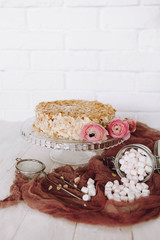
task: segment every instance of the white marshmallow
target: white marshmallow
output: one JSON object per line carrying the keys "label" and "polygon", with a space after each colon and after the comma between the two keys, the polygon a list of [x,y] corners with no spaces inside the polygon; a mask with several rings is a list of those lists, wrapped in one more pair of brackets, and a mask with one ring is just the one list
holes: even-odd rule
{"label": "white marshmallow", "polygon": [[126,196],[120,196],[121,201],[128,201],[128,197]]}
{"label": "white marshmallow", "polygon": [[145,164],[146,163],[140,162],[138,162],[138,167],[140,167],[144,168]]}
{"label": "white marshmallow", "polygon": [[140,148],[137,149],[137,150],[140,154],[145,155],[146,154],[145,151]]}
{"label": "white marshmallow", "polygon": [[117,187],[117,185],[113,185],[112,190],[114,191]]}
{"label": "white marshmallow", "polygon": [[120,168],[121,171],[124,172],[126,168],[125,169],[124,165],[121,165]]}
{"label": "white marshmallow", "polygon": [[94,188],[89,188],[88,194],[90,195],[88,196],[95,196],[96,194],[96,189]]}
{"label": "white marshmallow", "polygon": [[124,159],[120,159],[119,162],[122,166],[125,162],[125,160]]}
{"label": "white marshmallow", "polygon": [[128,158],[134,158],[136,156],[134,152],[129,152],[128,156],[130,157]]}
{"label": "white marshmallow", "polygon": [[112,189],[111,187],[105,187],[105,189],[106,191],[110,191],[111,193]]}
{"label": "white marshmallow", "polygon": [[137,175],[137,171],[133,169],[131,171],[131,175],[136,176]]}
{"label": "white marshmallow", "polygon": [[142,193],[145,193],[149,195],[150,194],[150,190],[146,189],[144,189],[143,188]]}
{"label": "white marshmallow", "polygon": [[142,175],[141,174],[138,178],[139,181],[143,181],[144,180],[144,176]]}
{"label": "white marshmallow", "polygon": [[124,171],[125,174],[130,174],[131,170],[132,169],[126,168]]}
{"label": "white marshmallow", "polygon": [[113,197],[113,200],[120,202],[121,201],[120,197]]}
{"label": "white marshmallow", "polygon": [[136,157],[138,158],[138,160],[141,155],[137,150]]}
{"label": "white marshmallow", "polygon": [[132,179],[135,183],[135,185],[138,181],[138,176],[132,176]]}
{"label": "white marshmallow", "polygon": [[122,190],[122,191],[119,192],[119,195],[124,196],[126,196],[126,192]]}
{"label": "white marshmallow", "polygon": [[147,174],[145,171],[143,175],[144,177],[148,175]]}
{"label": "white marshmallow", "polygon": [[129,188],[130,190],[134,191],[136,187],[134,186],[136,185],[130,185]]}
{"label": "white marshmallow", "polygon": [[135,184],[134,180],[132,180],[128,183],[131,185],[135,185]]}
{"label": "white marshmallow", "polygon": [[109,181],[108,181],[105,186],[106,187],[112,187],[113,186],[113,182]]}
{"label": "white marshmallow", "polygon": [[140,198],[142,194],[140,193],[135,193],[135,198],[138,199]]}
{"label": "white marshmallow", "polygon": [[128,179],[124,177],[122,178],[121,179],[122,184],[123,183],[128,182]]}
{"label": "white marshmallow", "polygon": [[148,157],[147,156],[146,163],[148,166],[152,166],[152,162],[150,158]]}
{"label": "white marshmallow", "polygon": [[129,202],[135,201],[134,200],[135,198],[133,193],[128,193],[128,198]]}
{"label": "white marshmallow", "polygon": [[145,183],[141,183],[141,184],[143,188],[144,189],[148,189],[150,187]]}
{"label": "white marshmallow", "polygon": [[92,185],[96,182],[91,178],[89,178],[87,182],[87,185]]}
{"label": "white marshmallow", "polygon": [[138,151],[133,148],[132,149],[131,147],[130,152],[132,152],[136,154],[137,152]]}
{"label": "white marshmallow", "polygon": [[106,191],[105,189],[104,193],[106,197],[108,194],[112,194],[112,192],[110,191]]}
{"label": "white marshmallow", "polygon": [[135,188],[134,192],[135,196],[136,194],[140,194],[141,192],[139,189]]}
{"label": "white marshmallow", "polygon": [[152,171],[152,167],[148,166],[146,166],[145,169],[146,172],[149,173]]}
{"label": "white marshmallow", "polygon": [[118,180],[114,180],[114,185],[118,185],[117,186],[119,185],[119,181]]}
{"label": "white marshmallow", "polygon": [[144,197],[150,196],[149,195],[149,193],[144,193],[142,192],[141,196]]}
{"label": "white marshmallow", "polygon": [[132,180],[132,176],[129,174],[127,174],[127,178],[128,180]]}
{"label": "white marshmallow", "polygon": [[120,191],[119,187],[117,187],[114,191],[115,193],[119,193]]}
{"label": "white marshmallow", "polygon": [[143,175],[144,171],[145,171],[144,168],[140,167],[139,169],[138,167],[138,173],[139,175]]}
{"label": "white marshmallow", "polygon": [[124,159],[126,162],[130,160],[130,158],[128,154],[124,156]]}
{"label": "white marshmallow", "polygon": [[114,193],[113,196],[115,197],[119,197],[119,193]]}
{"label": "white marshmallow", "polygon": [[132,169],[134,164],[134,162],[129,162],[127,166],[127,168]]}
{"label": "white marshmallow", "polygon": [[82,192],[87,194],[88,192],[88,188],[86,187],[82,187],[81,190]]}
{"label": "white marshmallow", "polygon": [[85,201],[89,201],[91,198],[88,194],[84,194],[82,197],[83,200]]}
{"label": "white marshmallow", "polygon": [[137,157],[133,158],[132,157],[132,162],[133,164],[137,164],[138,162],[138,161]]}
{"label": "white marshmallow", "polygon": [[119,185],[119,189],[120,191],[124,189],[124,185]]}
{"label": "white marshmallow", "polygon": [[140,156],[139,159],[139,161],[145,163],[146,161],[146,157],[144,156]]}
{"label": "white marshmallow", "polygon": [[124,187],[123,191],[128,194],[130,190],[128,189],[130,188]]}
{"label": "white marshmallow", "polygon": [[109,200],[110,200],[114,198],[112,194],[108,194],[107,197]]}
{"label": "white marshmallow", "polygon": [[137,190],[142,191],[143,187],[141,184],[142,183],[137,183],[136,185],[136,189],[139,189]]}

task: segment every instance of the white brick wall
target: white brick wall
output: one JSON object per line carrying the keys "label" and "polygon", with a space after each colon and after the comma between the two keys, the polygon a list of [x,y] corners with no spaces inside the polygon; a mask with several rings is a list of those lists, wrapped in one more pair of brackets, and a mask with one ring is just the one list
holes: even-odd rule
{"label": "white brick wall", "polygon": [[143,29],[160,28],[160,10],[159,6],[149,6],[151,7],[145,6],[135,6],[137,7],[131,6],[133,7],[121,7],[111,8],[109,7],[101,10],[101,27],[104,29],[115,29],[113,28],[120,29]]}
{"label": "white brick wall", "polygon": [[138,51],[129,51],[117,52],[113,51],[115,52],[106,52],[101,54],[101,66],[102,70],[104,70],[111,71],[109,70],[116,71],[126,71],[124,70],[131,71],[160,71],[160,52],[150,52],[144,51],[146,52]]}
{"label": "white brick wall", "polygon": [[36,50],[43,49],[41,50],[47,49],[45,50],[52,49],[56,50],[63,49],[64,49],[64,34],[61,32],[53,32],[37,31],[31,32],[33,31],[17,31],[8,30],[4,31],[0,31],[0,37],[1,35],[0,42],[0,49],[7,49],[5,50],[12,49],[19,49]]}
{"label": "white brick wall", "polygon": [[82,32],[76,31],[68,33],[66,39],[66,46],[68,49],[75,50],[103,50],[131,50],[136,49],[137,45],[137,35],[136,31],[116,31],[112,30],[114,31],[92,31]]}
{"label": "white brick wall", "polygon": [[41,8],[37,9],[33,8],[35,9],[28,9],[28,13],[27,15],[28,19],[28,23],[29,29],[35,30],[36,29],[41,29],[45,30],[48,29],[65,30],[69,29],[70,30],[75,30],[79,29],[84,30],[82,29],[89,30],[94,30],[98,28],[98,9],[90,8]]}
{"label": "white brick wall", "polygon": [[22,0],[0,0],[0,120],[16,121],[23,120],[34,115],[34,109],[36,104],[40,101],[49,101],[59,99],[79,98],[92,100],[96,99],[103,102],[112,104],[117,110],[117,116],[125,117],[130,116],[146,123],[153,127],[160,129],[160,0]]}
{"label": "white brick wall", "polygon": [[7,51],[2,50],[4,51],[0,51],[0,71],[5,71],[13,69],[20,70],[22,69],[25,70],[29,68],[29,53],[26,51],[5,50]]}
{"label": "white brick wall", "polygon": [[21,30],[25,28],[25,11],[24,9],[20,9],[4,8],[0,8],[0,29],[6,30],[9,29],[17,29]]}
{"label": "white brick wall", "polygon": [[84,52],[76,51],[78,52],[68,51],[58,51],[60,52],[54,51],[46,51],[38,52],[40,51],[35,51],[31,53],[31,65],[33,69],[40,70],[67,70],[65,71],[72,70],[97,70],[98,68],[99,61],[98,54],[95,52]]}

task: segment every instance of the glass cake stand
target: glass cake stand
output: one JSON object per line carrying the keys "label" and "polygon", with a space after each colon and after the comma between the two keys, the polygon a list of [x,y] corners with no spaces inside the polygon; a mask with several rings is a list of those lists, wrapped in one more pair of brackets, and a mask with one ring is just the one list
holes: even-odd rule
{"label": "glass cake stand", "polygon": [[27,141],[32,143],[33,144],[51,149],[50,154],[50,158],[54,161],[63,164],[78,165],[82,165],[87,163],[94,155],[102,153],[103,150],[107,149],[112,148],[120,144],[125,141],[122,139],[115,139],[111,138],[101,142],[88,142],[84,140],[79,140],[59,139],[61,138],[55,139],[47,137],[44,133],[40,132],[36,132],[34,128],[33,129],[34,118],[30,118],[23,123],[21,129],[21,134]]}

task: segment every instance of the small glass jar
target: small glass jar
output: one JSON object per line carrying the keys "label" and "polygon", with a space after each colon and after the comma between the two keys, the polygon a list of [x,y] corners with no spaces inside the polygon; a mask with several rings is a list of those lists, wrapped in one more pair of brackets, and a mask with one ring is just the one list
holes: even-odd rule
{"label": "small glass jar", "polygon": [[16,159],[17,162],[15,166],[18,172],[23,174],[29,178],[30,179],[34,178],[35,176],[39,176],[40,174],[44,172],[45,168],[45,166],[41,161],[34,159],[23,159],[23,160],[19,158]]}
{"label": "small glass jar", "polygon": [[150,159],[151,166],[152,170],[147,174],[141,182],[145,182],[149,180],[153,174],[156,169],[159,174],[160,174],[160,140],[159,140],[155,143],[154,150],[154,156],[151,151],[147,146],[140,144],[133,144],[127,145],[120,149],[121,150],[117,153],[116,157],[108,157],[107,159],[103,160],[105,164],[107,161],[107,165],[113,169],[111,170],[116,170],[117,173],[121,178],[126,177],[126,173],[119,168],[121,168],[120,159],[124,156],[125,152],[129,152],[132,148],[133,149],[140,152],[146,157]]}
{"label": "small glass jar", "polygon": [[143,154],[151,160],[152,167],[151,165],[152,169],[152,171],[144,178],[143,182],[145,182],[149,180],[153,174],[155,170],[156,162],[156,158],[152,153],[150,149],[144,145],[140,144],[130,144],[132,145],[128,145],[122,148],[117,154],[115,158],[115,167],[118,174],[121,178],[124,177],[126,177],[126,174],[124,172],[120,170],[120,165],[119,160],[121,159],[125,152],[130,151],[132,149],[134,149],[138,151],[138,149],[140,149],[145,153]]}

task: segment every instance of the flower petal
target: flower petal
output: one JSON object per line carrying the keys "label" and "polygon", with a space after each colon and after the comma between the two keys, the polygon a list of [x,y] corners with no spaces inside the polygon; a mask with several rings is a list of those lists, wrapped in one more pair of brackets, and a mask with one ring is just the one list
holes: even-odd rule
{"label": "flower petal", "polygon": [[123,121],[118,118],[116,118],[112,120],[108,126],[108,131],[110,136],[114,138],[121,138],[125,137],[128,133],[129,129],[129,125],[127,121]]}
{"label": "flower petal", "polygon": [[83,130],[82,128],[81,135],[82,139],[84,139],[91,142],[99,142],[107,139],[108,131],[100,125],[95,123],[91,124],[88,124],[84,125]]}
{"label": "flower petal", "polygon": [[126,118],[125,120],[127,121],[129,125],[129,129],[131,133],[134,132],[135,132],[136,128],[136,120],[133,118]]}

